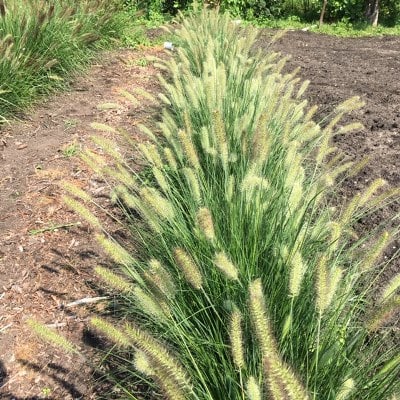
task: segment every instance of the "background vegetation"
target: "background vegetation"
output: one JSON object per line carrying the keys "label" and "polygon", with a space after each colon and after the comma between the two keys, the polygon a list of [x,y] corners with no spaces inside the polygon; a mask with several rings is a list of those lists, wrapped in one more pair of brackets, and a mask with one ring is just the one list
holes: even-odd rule
{"label": "background vegetation", "polygon": [[[260,22],[273,19],[293,19],[308,22],[318,21],[323,3],[323,0],[210,0],[205,2],[212,6],[219,5],[222,10],[229,11],[234,15],[242,17],[248,20],[256,20]],[[325,18],[327,22],[347,21],[353,23],[361,24],[367,22],[366,13],[370,0],[328,0]],[[169,13],[176,14],[177,10],[185,10],[190,8],[192,2],[188,0],[152,0],[148,1],[138,0],[123,0],[124,4],[132,9],[145,9],[149,17],[156,14]],[[380,10],[379,21],[382,25],[393,26],[400,23],[400,3],[395,0],[381,0],[379,6]]]}
{"label": "background vegetation", "polygon": [[56,87],[63,86],[69,73],[79,71],[90,59],[96,50],[107,47],[119,36],[124,26],[123,15],[119,13],[115,5],[105,0],[89,0],[84,2],[75,0],[33,1],[8,0],[0,2],[0,116],[4,118],[25,107],[30,106],[33,100],[39,96],[47,93]]}

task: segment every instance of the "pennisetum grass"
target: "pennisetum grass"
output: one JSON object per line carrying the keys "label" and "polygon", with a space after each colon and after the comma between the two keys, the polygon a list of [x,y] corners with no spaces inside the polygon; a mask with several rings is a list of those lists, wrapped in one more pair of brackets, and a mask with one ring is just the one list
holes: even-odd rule
{"label": "pennisetum grass", "polygon": [[17,110],[28,107],[38,96],[46,94],[53,89],[65,85],[64,79],[70,73],[81,69],[94,56],[94,51],[110,44],[112,39],[117,38],[122,29],[118,20],[118,14],[115,5],[105,0],[66,1],[56,0],[49,2],[44,0],[30,1],[8,0],[0,2],[0,78],[1,82],[0,95],[0,116],[4,118],[12,114]]}
{"label": "pennisetum grass", "polygon": [[[374,267],[392,236],[384,232],[370,249],[360,258],[362,239],[355,241],[351,234],[355,214],[378,206],[375,192],[384,182],[378,181],[340,210],[331,208],[330,197],[339,178],[348,172],[341,156],[336,157],[331,142],[333,135],[347,131],[336,127],[343,115],[361,106],[358,97],[339,105],[332,120],[323,130],[311,119],[316,110],[300,99],[308,84],[297,86],[296,71],[283,75],[284,62],[274,54],[255,54],[251,51],[257,31],[238,28],[226,14],[204,10],[183,19],[176,39],[178,50],[173,58],[158,61],[169,74],[168,82],[163,80],[163,97],[168,101],[157,132],[142,127],[152,143],[137,145],[149,164],[145,178],[139,172],[128,186],[120,179],[114,195],[119,198],[137,246],[135,258],[110,238],[98,234],[97,239],[114,261],[121,266],[123,277],[105,274],[104,270],[96,270],[111,287],[120,288],[126,325],[118,327],[96,318],[92,325],[123,347],[121,358],[127,360],[120,385],[128,398],[136,399],[134,383],[138,374],[143,376],[143,382],[156,388],[169,399],[217,400],[257,400],[261,399],[380,400],[395,398],[399,390],[399,357],[393,348],[385,345],[385,333],[382,329],[399,306],[397,277],[383,290],[377,308],[372,306],[371,288],[378,275]],[[329,161],[334,168],[327,178]]]}

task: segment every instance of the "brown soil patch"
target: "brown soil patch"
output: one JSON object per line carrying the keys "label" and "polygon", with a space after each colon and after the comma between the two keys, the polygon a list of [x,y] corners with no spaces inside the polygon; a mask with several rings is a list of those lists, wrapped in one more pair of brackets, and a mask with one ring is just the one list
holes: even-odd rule
{"label": "brown soil patch", "polygon": [[[99,296],[92,268],[102,260],[102,255],[92,238],[90,229],[62,203],[59,184],[62,179],[72,181],[87,190],[102,205],[110,208],[107,184],[96,176],[79,160],[78,153],[87,145],[100,152],[89,139],[92,134],[103,135],[90,128],[90,123],[97,122],[125,128],[136,140],[143,140],[135,125],[148,119],[154,112],[154,107],[145,100],[133,106],[118,92],[122,89],[132,92],[137,86],[156,94],[159,90],[156,75],[158,71],[144,60],[147,55],[159,56],[164,50],[160,48],[147,48],[143,50],[108,53],[82,77],[72,82],[70,90],[49,99],[31,114],[3,129],[0,135],[2,145],[0,153],[0,285],[0,399],[84,399],[99,398],[101,388],[94,388],[91,369],[77,358],[49,346],[36,338],[26,326],[27,319],[33,318],[49,326],[58,328],[59,332],[81,346],[83,355],[91,352],[90,337],[85,330],[89,310],[101,310],[105,303],[99,302],[91,306],[65,307],[68,303],[82,298]],[[111,102],[120,104],[120,108],[99,110],[98,105]],[[118,228],[112,220],[106,222],[106,228],[115,233]]]}
{"label": "brown soil patch", "polygon": [[[161,55],[161,49],[154,48],[140,51],[123,51],[108,54],[83,77],[76,80],[69,91],[51,98],[24,120],[5,128],[0,134],[0,253],[0,399],[101,399],[100,388],[94,388],[91,369],[78,360],[36,339],[25,326],[26,319],[33,317],[46,324],[57,327],[60,332],[81,346],[83,354],[90,353],[90,338],[85,329],[89,307],[64,307],[70,301],[99,295],[91,268],[102,260],[102,255],[92,239],[90,228],[85,225],[74,225],[80,220],[61,203],[59,181],[63,178],[77,182],[108,207],[107,186],[84,166],[75,155],[79,149],[90,144],[90,123],[96,121],[126,128],[136,139],[142,140],[134,124],[154,117],[154,110],[146,101],[133,108],[118,94],[121,88],[130,90],[138,86],[150,91],[158,92],[155,68],[142,61],[146,54]],[[354,95],[361,95],[366,102],[366,108],[351,115],[352,120],[361,121],[365,126],[364,131],[337,138],[338,145],[351,159],[371,155],[371,161],[361,175],[346,181],[339,195],[347,199],[377,177],[383,177],[391,186],[399,186],[400,154],[399,126],[400,122],[400,83],[397,76],[400,66],[400,38],[343,39],[302,32],[290,32],[275,44],[273,48],[293,55],[288,67],[302,66],[301,76],[312,81],[307,95],[311,103],[321,104],[320,116],[325,116],[340,102]],[[390,220],[400,211],[398,202],[390,205],[374,216],[360,221],[360,229],[366,233],[384,221],[397,228],[399,220]],[[121,109],[99,111],[96,105],[107,102],[120,102]],[[399,247],[395,240],[385,256],[390,258]],[[399,270],[399,261],[395,260],[387,276]],[[260,47],[266,46],[268,33],[257,42]],[[114,234],[117,228],[110,219],[107,226]],[[104,303],[98,302],[91,309],[102,309]],[[46,230],[54,225],[73,225]],[[31,231],[45,229],[41,233]]]}

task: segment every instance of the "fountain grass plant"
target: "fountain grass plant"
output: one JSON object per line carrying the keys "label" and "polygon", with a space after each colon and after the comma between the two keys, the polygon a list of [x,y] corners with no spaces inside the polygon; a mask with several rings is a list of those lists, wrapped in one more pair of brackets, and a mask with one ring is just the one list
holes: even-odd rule
{"label": "fountain grass plant", "polygon": [[[359,166],[342,162],[331,142],[332,136],[358,126],[341,127],[339,118],[362,105],[357,97],[338,106],[330,123],[323,129],[311,119],[316,109],[301,99],[307,84],[300,84],[294,73],[282,74],[284,62],[277,54],[255,54],[251,51],[256,35],[256,30],[237,28],[228,16],[204,10],[200,14],[185,18],[178,33],[179,43],[175,57],[158,61],[168,73],[160,75],[165,105],[157,131],[142,127],[149,141],[137,145],[147,163],[146,178],[131,171],[117,156],[113,174],[87,152],[85,157],[107,180],[118,180],[111,197],[124,209],[135,243],[135,254],[130,253],[100,229],[95,219],[98,241],[120,268],[113,271],[97,267],[96,272],[108,286],[119,291],[122,316],[120,324],[95,317],[91,323],[93,328],[110,338],[117,345],[113,350],[118,385],[126,398],[141,398],[135,385],[140,380],[170,399],[220,400],[261,399],[379,400],[396,398],[399,390],[399,354],[384,345],[389,317],[399,305],[398,277],[384,290],[376,306],[372,305],[371,289],[382,268],[380,256],[392,236],[385,231],[362,257],[360,240],[353,240],[353,216],[370,206],[374,199],[393,197],[394,191],[375,196],[381,182],[377,182],[343,206],[332,207],[331,198],[337,180]],[[104,150],[110,154],[109,144],[103,143]],[[112,128],[95,125],[99,130]]]}
{"label": "fountain grass plant", "polygon": [[121,29],[115,7],[112,2],[101,0],[93,0],[77,1],[73,0],[33,1],[8,0],[0,2],[0,52],[1,56],[0,67],[0,115],[4,118],[19,109],[29,106],[33,100],[39,95],[45,94],[53,88],[62,85],[67,73],[78,70],[93,56],[93,51],[105,46],[114,38],[118,37],[118,33]]}

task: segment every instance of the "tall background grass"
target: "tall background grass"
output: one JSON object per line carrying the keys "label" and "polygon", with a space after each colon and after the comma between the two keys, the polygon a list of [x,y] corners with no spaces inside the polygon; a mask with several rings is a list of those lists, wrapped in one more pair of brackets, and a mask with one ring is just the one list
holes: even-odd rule
{"label": "tall background grass", "polygon": [[30,105],[34,99],[41,95],[48,93],[52,89],[62,85],[67,74],[81,69],[93,55],[95,50],[108,46],[112,41],[118,37],[122,28],[122,22],[115,3],[103,0],[89,0],[81,1],[71,0],[37,1],[1,0],[0,6],[0,115],[3,119]]}

